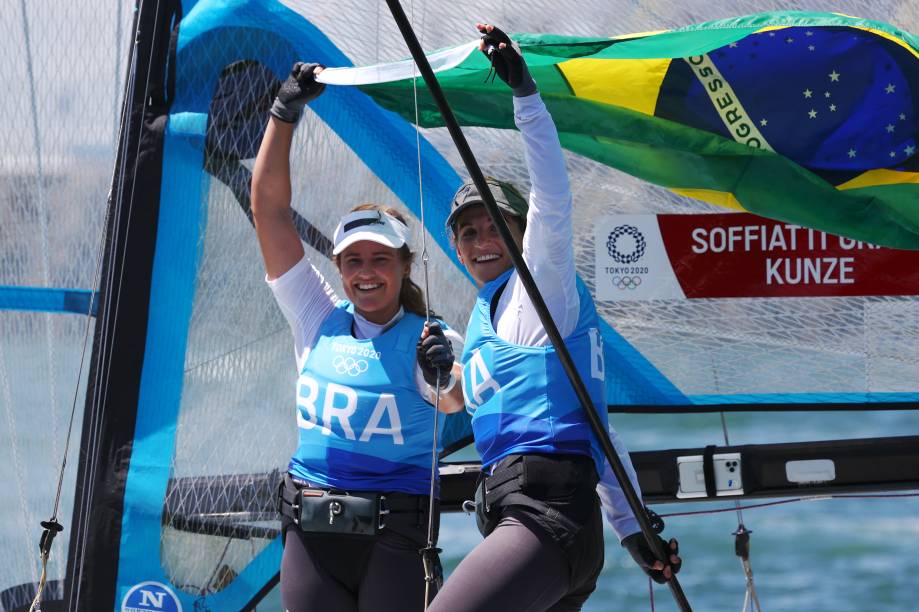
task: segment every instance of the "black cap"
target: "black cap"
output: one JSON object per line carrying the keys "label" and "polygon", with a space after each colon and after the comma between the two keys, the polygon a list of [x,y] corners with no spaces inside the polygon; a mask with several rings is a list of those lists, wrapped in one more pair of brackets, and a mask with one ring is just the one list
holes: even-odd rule
{"label": "black cap", "polygon": [[[498,206],[502,211],[525,219],[528,208],[528,202],[512,184],[489,177],[484,178]],[[471,205],[484,204],[483,200],[475,184],[470,181],[463,184],[455,194],[451,206],[451,211],[446,221],[446,228],[452,231],[460,213]]]}

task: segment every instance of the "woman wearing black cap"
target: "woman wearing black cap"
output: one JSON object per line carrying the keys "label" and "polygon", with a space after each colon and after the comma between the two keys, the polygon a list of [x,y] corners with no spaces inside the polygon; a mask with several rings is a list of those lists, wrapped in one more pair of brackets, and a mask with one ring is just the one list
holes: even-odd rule
{"label": "woman wearing black cap", "polygon": [[[420,610],[424,607],[425,575],[419,550],[426,546],[433,437],[431,406],[439,383],[441,412],[455,412],[463,409],[460,385],[454,384],[460,372],[442,323],[425,324],[427,308],[420,290],[409,278],[412,259],[405,220],[395,209],[363,204],[342,217],[335,232],[333,255],[347,299],[341,301],[307,258],[291,218],[291,187],[289,161],[293,133],[304,106],[325,88],[313,78],[321,66],[297,63],[277,95],[253,170],[252,211],[269,285],[294,334],[298,370],[296,419],[300,438],[279,495],[284,541],[281,575],[282,600],[286,611],[391,611]],[[456,342],[460,337],[446,330]],[[436,565],[436,551],[429,559]]]}
{"label": "woman wearing black cap", "polygon": [[[600,474],[604,475],[600,489],[609,519],[625,547],[652,578],[662,582],[681,566],[676,541],[671,539],[669,565],[654,559],[595,439],[546,333],[475,187],[467,184],[457,192],[447,224],[454,240],[458,256],[480,289],[467,329],[463,360],[463,388],[468,411],[472,413],[476,446],[482,458],[483,474],[476,496],[477,519],[485,539],[458,565],[430,608],[436,612],[481,611],[579,610],[594,589],[603,564],[602,522],[596,488]],[[497,75],[512,88],[516,123],[522,134],[532,189],[528,204],[512,185],[491,179],[487,182],[590,394],[594,407],[605,420],[606,406],[603,355],[597,315],[591,295],[576,274],[572,244],[572,198],[557,132],[516,45],[503,32],[489,25],[476,24],[483,36],[480,47],[490,59]],[[612,440],[638,489],[628,455],[611,429]]]}

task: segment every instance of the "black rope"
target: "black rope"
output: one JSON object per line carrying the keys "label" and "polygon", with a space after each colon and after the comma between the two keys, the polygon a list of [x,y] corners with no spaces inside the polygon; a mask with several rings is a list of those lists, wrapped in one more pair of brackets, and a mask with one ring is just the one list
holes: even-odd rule
{"label": "black rope", "polygon": [[[658,537],[653,533],[641,501],[631,482],[627,473],[613,446],[606,429],[593,407],[588,391],[575,367],[572,359],[517,246],[486,182],[483,174],[458,124],[408,20],[398,0],[386,0],[389,8],[442,116],[454,142],[473,181],[484,200],[484,204],[509,253],[522,283],[547,333],[579,400],[580,404],[633,512],[647,542],[656,557],[666,563],[667,557]],[[681,610],[687,611],[692,609],[677,579],[674,575],[667,583]]]}

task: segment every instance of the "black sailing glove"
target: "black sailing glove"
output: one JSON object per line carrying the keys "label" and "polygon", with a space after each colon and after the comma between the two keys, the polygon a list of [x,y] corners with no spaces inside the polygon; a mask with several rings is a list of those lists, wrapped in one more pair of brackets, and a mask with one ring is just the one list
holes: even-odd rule
{"label": "black sailing glove", "polygon": [[314,72],[315,68],[322,68],[321,64],[297,62],[293,65],[290,75],[281,86],[270,110],[270,114],[287,123],[296,123],[301,116],[303,107],[309,102],[317,97],[323,92],[325,85],[316,81]]}
{"label": "black sailing glove", "polygon": [[454,355],[451,343],[446,337],[440,324],[436,322],[427,324],[428,336],[418,341],[416,349],[417,359],[425,381],[432,386],[436,386],[439,379],[441,390],[449,384],[454,360]]}
{"label": "black sailing glove", "polygon": [[[537,92],[537,86],[530,74],[520,51],[519,45],[513,41],[502,31],[496,27],[481,24],[477,24],[478,29],[483,35],[481,49],[489,59],[496,74],[511,87],[514,96],[519,97],[529,96]],[[492,27],[491,32],[486,31],[488,27]]]}
{"label": "black sailing glove", "polygon": [[[668,579],[664,574],[663,567],[659,569],[653,569],[658,560],[650,548],[642,532],[637,532],[623,539],[621,544],[629,553],[633,559],[651,579],[658,583],[664,584]],[[682,561],[678,556],[679,549],[677,540],[672,538],[668,543],[659,536],[655,535],[658,539],[663,550],[667,551],[669,557],[664,567],[669,566],[673,575],[680,571]],[[677,561],[673,562],[674,557]]]}

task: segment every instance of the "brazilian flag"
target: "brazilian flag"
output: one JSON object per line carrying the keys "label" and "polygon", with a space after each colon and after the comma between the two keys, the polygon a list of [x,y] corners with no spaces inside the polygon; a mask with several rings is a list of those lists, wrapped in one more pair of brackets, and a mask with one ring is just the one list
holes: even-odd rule
{"label": "brazilian flag", "polygon": [[[919,38],[883,23],[836,14],[797,12],[772,12],[705,23],[676,30],[606,38],[588,38],[535,34],[515,35],[567,149],[690,197],[784,221],[895,248],[919,249]],[[438,77],[461,125],[513,128],[512,102],[506,85],[488,78],[489,61],[476,51],[456,65],[440,71]],[[382,105],[415,122],[411,79],[360,86]],[[419,117],[423,127],[444,125],[432,99],[419,80]]]}

